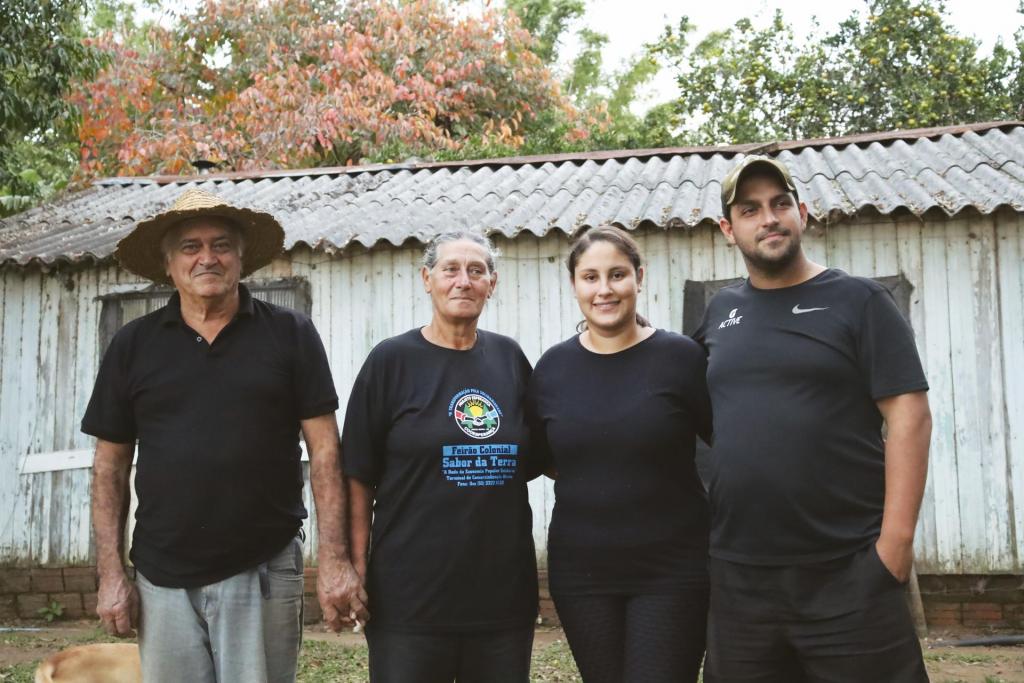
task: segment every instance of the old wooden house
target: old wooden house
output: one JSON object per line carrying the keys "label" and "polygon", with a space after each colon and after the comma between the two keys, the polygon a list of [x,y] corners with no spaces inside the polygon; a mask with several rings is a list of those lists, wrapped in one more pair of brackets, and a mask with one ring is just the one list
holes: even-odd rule
{"label": "old wooden house", "polygon": [[[931,387],[934,428],[929,479],[915,548],[924,593],[969,594],[964,583],[1020,601],[1024,552],[1024,123],[1002,122],[827,139],[723,147],[638,150],[492,160],[172,177],[111,178],[0,222],[0,566],[22,572],[0,585],[0,615],[23,613],[35,603],[15,599],[19,593],[75,593],[69,580],[32,582],[32,576],[73,576],[94,563],[88,511],[92,441],[78,431],[104,346],[119,325],[161,304],[167,296],[119,267],[110,257],[116,243],[137,221],[167,207],[184,188],[197,186],[276,215],[287,229],[286,251],[250,279],[258,295],[309,311],[324,339],[343,404],[358,368],[375,342],[429,321],[429,302],[417,275],[422,241],[447,228],[475,228],[493,235],[501,250],[498,288],[481,325],[517,338],[531,360],[571,334],[579,318],[564,266],[569,234],[583,226],[612,222],[636,233],[649,266],[640,309],[659,327],[688,332],[699,318],[708,293],[724,281],[744,275],[742,258],[718,233],[720,179],[744,153],[770,153],[788,164],[813,218],[804,244],[814,260],[881,280],[893,289],[915,331]],[[531,484],[537,546],[542,562],[553,491],[547,480]],[[968,618],[970,598],[951,598],[953,620]]]}

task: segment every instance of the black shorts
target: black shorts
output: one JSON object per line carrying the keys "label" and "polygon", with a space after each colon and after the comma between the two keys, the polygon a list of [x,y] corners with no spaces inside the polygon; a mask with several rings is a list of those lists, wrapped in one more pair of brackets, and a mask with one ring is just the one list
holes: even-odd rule
{"label": "black shorts", "polygon": [[712,558],[710,566],[711,586],[707,652],[704,677],[705,683],[784,683],[844,681],[850,683],[928,683],[920,646],[904,597],[904,586],[883,566],[873,543],[857,553],[823,563],[777,567],[739,564]]}

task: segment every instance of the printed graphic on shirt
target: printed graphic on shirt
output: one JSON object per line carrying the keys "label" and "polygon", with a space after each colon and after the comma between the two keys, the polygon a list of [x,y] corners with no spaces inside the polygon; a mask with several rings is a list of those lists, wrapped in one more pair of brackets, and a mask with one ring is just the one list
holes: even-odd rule
{"label": "printed graphic on shirt", "polygon": [[456,423],[463,433],[475,439],[484,439],[493,436],[498,430],[500,426],[501,411],[496,402],[486,393],[478,389],[471,388],[461,390],[454,396],[449,405],[448,412],[449,417],[453,417]]}
{"label": "printed graphic on shirt", "polygon": [[742,315],[737,315],[738,311],[738,308],[733,308],[730,312],[728,318],[724,320],[719,324],[718,328],[722,329],[740,324],[743,317]]}
{"label": "printed graphic on shirt", "polygon": [[[518,446],[514,444],[481,444],[477,445],[450,445],[442,447],[442,470],[446,479],[460,487],[500,486],[515,477],[518,460]],[[484,439],[492,436],[498,432],[502,414],[497,402],[483,390],[473,388],[458,391],[449,403],[448,414],[464,434],[475,439]]]}
{"label": "printed graphic on shirt", "polygon": [[518,444],[473,444],[469,445],[442,446],[442,470],[446,480],[454,483],[458,487],[480,487],[501,486],[515,477],[518,461]]}

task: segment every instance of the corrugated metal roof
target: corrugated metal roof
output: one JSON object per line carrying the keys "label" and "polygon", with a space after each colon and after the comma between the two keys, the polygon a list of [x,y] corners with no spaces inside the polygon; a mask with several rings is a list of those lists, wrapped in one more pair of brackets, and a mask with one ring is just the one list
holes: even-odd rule
{"label": "corrugated metal roof", "polygon": [[987,214],[1004,205],[1024,213],[1024,122],[998,122],[986,124],[874,134],[844,138],[719,147],[610,152],[451,163],[430,163],[181,177],[115,178],[96,182],[92,187],[0,221],[0,264],[104,259],[112,253],[115,245],[137,222],[166,208],[185,187],[205,187],[236,204],[271,211],[286,227],[286,249],[304,243],[317,249],[338,250],[355,242],[369,248],[382,241],[398,245],[411,238],[423,241],[444,229],[473,228],[512,237],[525,230],[541,236],[554,228],[570,233],[581,226],[611,222],[632,228],[646,223],[673,229],[720,218],[720,180],[742,155],[753,152],[770,153],[787,164],[812,215],[821,220],[853,215],[869,207],[886,215],[902,208],[918,215],[936,207],[952,215],[968,207]]}

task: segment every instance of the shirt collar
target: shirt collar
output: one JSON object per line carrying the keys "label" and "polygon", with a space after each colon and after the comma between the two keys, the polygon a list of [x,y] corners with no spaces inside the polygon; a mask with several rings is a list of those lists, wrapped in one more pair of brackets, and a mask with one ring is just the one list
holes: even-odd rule
{"label": "shirt collar", "polygon": [[[180,294],[176,290],[171,296],[164,308],[160,319],[161,325],[178,324],[184,323],[181,314]],[[252,296],[246,285],[239,283],[239,306],[235,317],[252,317],[254,313],[254,306]]]}

